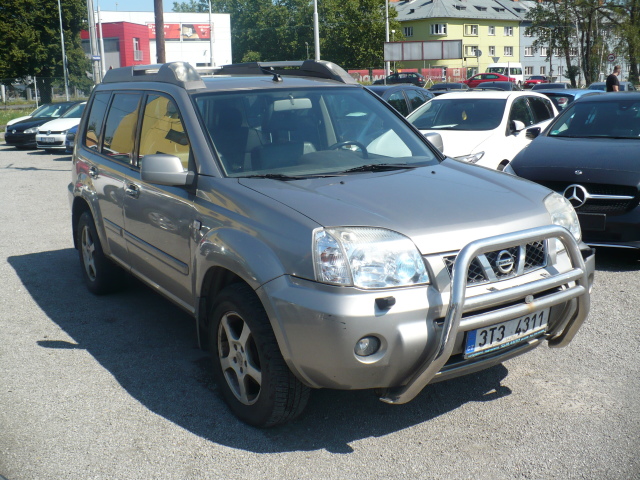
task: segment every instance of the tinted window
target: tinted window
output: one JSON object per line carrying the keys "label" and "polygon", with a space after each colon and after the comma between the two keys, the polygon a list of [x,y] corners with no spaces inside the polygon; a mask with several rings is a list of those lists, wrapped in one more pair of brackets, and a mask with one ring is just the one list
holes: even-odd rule
{"label": "tinted window", "polygon": [[499,126],[503,117],[506,100],[498,99],[437,99],[429,102],[417,112],[408,117],[410,122],[420,129],[424,130],[428,129],[465,130],[492,130]]}
{"label": "tinted window", "polygon": [[94,97],[88,119],[84,141],[84,145],[93,149],[98,149],[99,141],[103,122],[111,93],[97,93]]}
{"label": "tinted window", "polygon": [[134,139],[138,117],[138,111],[141,94],[116,93],[111,104],[105,125],[102,153],[119,160],[129,163],[131,160],[134,148]]}
{"label": "tinted window", "polygon": [[520,97],[515,100],[512,105],[510,114],[509,119],[511,121],[515,120],[523,122],[525,126],[529,126],[534,124],[534,120],[528,105],[526,97]]}
{"label": "tinted window", "polygon": [[164,96],[154,94],[147,97],[141,129],[139,152],[139,158],[151,154],[167,154],[176,156],[181,159],[183,165],[187,170],[190,153],[190,146],[178,109],[172,100]]}
{"label": "tinted window", "polygon": [[422,105],[426,100],[425,96],[420,92],[413,90],[408,90],[405,92],[409,100],[410,106],[412,111]]}
{"label": "tinted window", "polygon": [[541,98],[533,97],[529,98],[530,105],[532,109],[534,117],[534,122],[537,123],[542,122],[551,118],[554,116],[552,106],[551,108],[550,100]]}
{"label": "tinted window", "polygon": [[409,111],[402,91],[397,91],[390,95],[387,101],[391,105],[397,110],[404,116],[408,115]]}

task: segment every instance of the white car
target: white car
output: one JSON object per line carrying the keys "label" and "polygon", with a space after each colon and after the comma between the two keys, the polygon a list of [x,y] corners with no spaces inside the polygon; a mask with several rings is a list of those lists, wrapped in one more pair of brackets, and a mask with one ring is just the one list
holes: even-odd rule
{"label": "white car", "polygon": [[62,150],[63,152],[66,148],[65,141],[68,130],[79,124],[86,104],[86,101],[75,105],[59,118],[50,121],[40,126],[36,135],[36,141],[38,149],[44,149],[48,151]]}
{"label": "white car", "polygon": [[406,119],[428,137],[437,132],[442,138],[443,153],[450,157],[502,171],[506,165],[545,128],[559,112],[549,98],[539,93],[518,91],[468,91],[457,93],[447,93],[430,100],[410,114]]}
{"label": "white car", "polygon": [[12,125],[16,123],[30,118],[41,117],[47,117],[56,118],[62,115],[68,109],[76,103],[74,102],[62,102],[64,103],[46,104],[42,105],[29,114],[29,115],[18,117],[8,121],[6,125],[7,128]]}

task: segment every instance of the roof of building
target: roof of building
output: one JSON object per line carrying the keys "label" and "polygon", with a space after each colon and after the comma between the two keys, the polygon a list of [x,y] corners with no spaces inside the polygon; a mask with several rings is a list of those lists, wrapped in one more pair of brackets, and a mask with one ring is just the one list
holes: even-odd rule
{"label": "roof of building", "polygon": [[432,18],[451,18],[485,20],[502,20],[521,21],[525,19],[526,11],[531,7],[524,2],[508,0],[402,0],[391,5],[399,12],[397,18],[399,22]]}

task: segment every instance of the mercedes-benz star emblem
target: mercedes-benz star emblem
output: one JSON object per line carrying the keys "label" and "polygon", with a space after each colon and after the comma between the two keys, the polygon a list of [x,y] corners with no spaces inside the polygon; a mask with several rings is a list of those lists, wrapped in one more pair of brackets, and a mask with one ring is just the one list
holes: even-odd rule
{"label": "mercedes-benz star emblem", "polygon": [[503,250],[499,252],[495,262],[496,266],[500,272],[500,273],[504,274],[508,274],[513,270],[514,266],[514,260],[513,256],[508,250]]}
{"label": "mercedes-benz star emblem", "polygon": [[563,196],[568,199],[574,208],[578,208],[585,204],[585,203],[589,197],[588,191],[581,185],[576,184],[572,184],[567,187],[563,192]]}
{"label": "mercedes-benz star emblem", "polygon": [[47,133],[47,135],[51,135],[51,130],[48,130]]}
{"label": "mercedes-benz star emblem", "polygon": [[576,170],[574,173],[577,175],[581,175],[584,173],[580,170]]}

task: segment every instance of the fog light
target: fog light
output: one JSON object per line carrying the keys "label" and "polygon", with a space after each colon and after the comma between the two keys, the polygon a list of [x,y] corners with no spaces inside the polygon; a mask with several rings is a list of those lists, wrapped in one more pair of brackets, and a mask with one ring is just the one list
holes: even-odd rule
{"label": "fog light", "polygon": [[377,337],[369,336],[360,339],[357,343],[355,347],[355,351],[356,355],[361,356],[369,356],[375,353],[379,350],[381,343]]}

